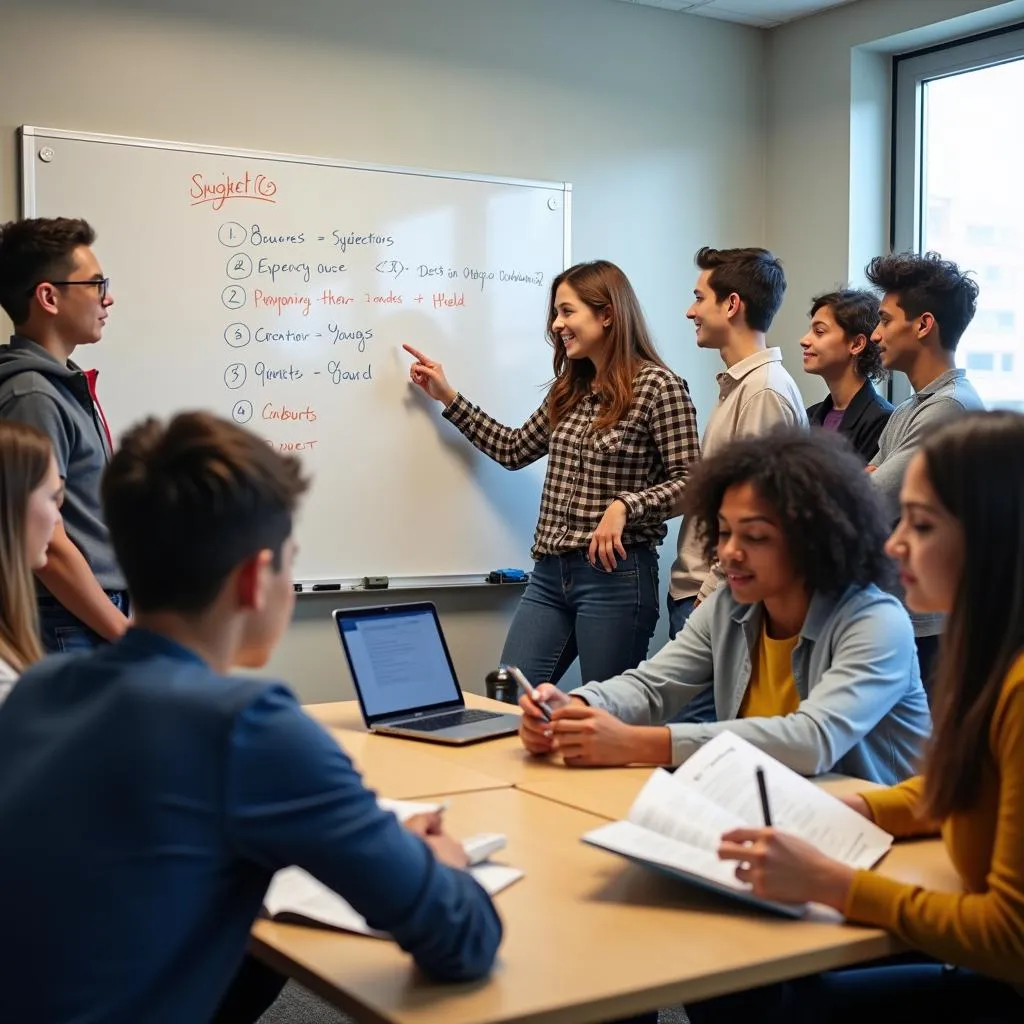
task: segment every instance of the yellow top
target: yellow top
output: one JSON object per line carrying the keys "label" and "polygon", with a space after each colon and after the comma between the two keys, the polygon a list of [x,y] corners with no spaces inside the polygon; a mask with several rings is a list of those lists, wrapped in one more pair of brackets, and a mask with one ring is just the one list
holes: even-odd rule
{"label": "yellow top", "polygon": [[[943,962],[965,967],[1019,985],[1024,984],[1024,658],[1021,654],[1010,669],[992,719],[988,743],[989,765],[984,772],[977,804],[968,811],[953,813],[940,827],[951,860],[963,881],[964,893],[935,892],[897,882],[866,871],[856,872],[844,912],[850,920],[884,927],[910,945]],[[937,828],[915,816],[924,780],[920,776],[893,787],[863,794],[878,825],[898,837],[934,832]]]}
{"label": "yellow top", "polygon": [[750,680],[739,710],[738,718],[783,716],[795,712],[800,705],[800,697],[795,684],[792,666],[792,656],[799,639],[799,635],[781,639],[774,639],[768,636],[764,621],[754,658]]}

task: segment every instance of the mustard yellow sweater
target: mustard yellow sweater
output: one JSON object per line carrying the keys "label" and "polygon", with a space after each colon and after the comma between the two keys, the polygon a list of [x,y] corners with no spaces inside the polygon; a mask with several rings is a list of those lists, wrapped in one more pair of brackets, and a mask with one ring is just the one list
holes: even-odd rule
{"label": "mustard yellow sweater", "polygon": [[[1024,655],[1020,656],[1009,671],[992,720],[988,743],[991,765],[985,772],[976,805],[968,811],[954,813],[940,826],[944,842],[966,890],[961,893],[942,893],[896,882],[869,871],[856,872],[844,912],[849,920],[886,928],[908,944],[943,962],[966,967],[1019,986],[1024,985]],[[878,825],[899,838],[936,831],[916,816],[923,780],[918,776],[898,786],[862,793]]]}

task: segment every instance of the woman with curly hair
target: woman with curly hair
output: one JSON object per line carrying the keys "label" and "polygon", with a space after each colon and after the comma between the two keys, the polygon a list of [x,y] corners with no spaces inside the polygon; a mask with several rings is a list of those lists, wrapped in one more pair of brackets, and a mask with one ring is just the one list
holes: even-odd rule
{"label": "woman with curly hair", "polygon": [[807,409],[810,424],[845,435],[865,462],[870,461],[878,450],[878,439],[893,410],[893,406],[878,394],[872,383],[884,380],[887,375],[883,367],[880,346],[871,338],[879,321],[879,298],[868,290],[843,289],[814,297],[810,311],[811,325],[800,342],[805,372],[822,378],[829,392],[824,400]]}
{"label": "woman with curly hair", "polygon": [[[785,428],[757,438],[738,440],[696,467],[686,489],[687,512],[697,519],[708,558],[720,561],[728,582],[698,607],[674,640],[638,668],[602,682],[591,682],[567,695],[546,684],[537,689],[553,711],[547,723],[534,703],[524,696],[521,739],[531,753],[559,752],[570,765],[680,764],[721,730],[734,732],[800,773],[811,776],[832,770],[890,785],[912,775],[932,724],[918,669],[911,623],[900,601],[881,589],[892,569],[884,550],[887,529],[880,499],[847,441],[830,434]],[[671,721],[688,702],[709,688],[713,689],[718,722],[688,724]]]}

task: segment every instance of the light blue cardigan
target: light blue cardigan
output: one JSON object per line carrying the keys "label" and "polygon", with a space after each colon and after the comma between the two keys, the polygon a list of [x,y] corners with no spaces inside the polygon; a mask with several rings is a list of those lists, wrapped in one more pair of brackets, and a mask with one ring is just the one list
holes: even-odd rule
{"label": "light blue cardigan", "polygon": [[693,698],[712,685],[719,722],[704,724],[670,724],[673,764],[680,764],[723,729],[734,732],[801,774],[810,776],[833,771],[886,784],[896,783],[918,772],[921,752],[932,728],[928,705],[921,682],[911,622],[901,602],[874,586],[848,588],[839,598],[814,594],[792,660],[795,683],[802,701],[796,711],[784,716],[736,719],[753,671],[751,656],[760,637],[762,604],[740,605],[723,585],[693,612],[682,631],[657,654],[626,673],[602,682],[591,682],[573,692],[592,706],[605,709],[631,725],[667,724]]}

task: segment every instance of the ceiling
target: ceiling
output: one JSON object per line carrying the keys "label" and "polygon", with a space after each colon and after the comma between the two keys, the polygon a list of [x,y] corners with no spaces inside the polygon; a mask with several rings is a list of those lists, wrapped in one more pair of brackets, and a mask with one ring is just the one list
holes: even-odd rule
{"label": "ceiling", "polygon": [[619,0],[619,2],[643,5],[741,23],[762,28],[770,28],[854,1],[850,0]]}

